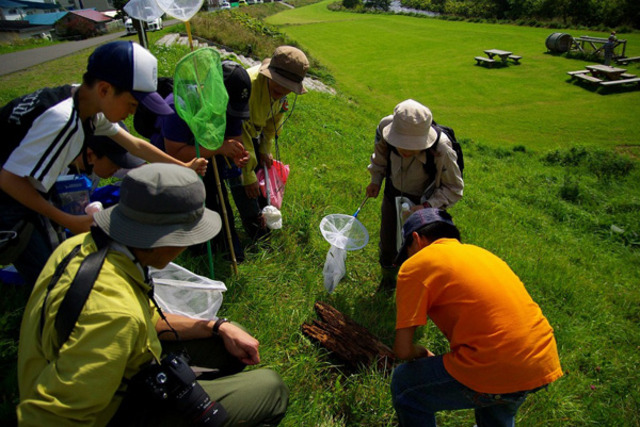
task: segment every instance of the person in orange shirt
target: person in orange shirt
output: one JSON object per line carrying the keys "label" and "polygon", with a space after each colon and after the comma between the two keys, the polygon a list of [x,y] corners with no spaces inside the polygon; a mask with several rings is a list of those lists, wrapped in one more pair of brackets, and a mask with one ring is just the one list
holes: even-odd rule
{"label": "person in orange shirt", "polygon": [[[396,367],[393,374],[391,388],[393,403],[401,426],[436,426],[435,413],[442,410],[475,409],[477,427],[513,426],[515,414],[528,395],[544,387],[563,376],[552,328],[539,307],[531,298],[522,282],[504,261],[488,251],[473,245],[461,243],[459,231],[446,211],[433,208],[426,208],[413,213],[403,225],[403,243],[396,262],[400,267],[396,295],[397,312],[394,351],[397,358],[408,361]],[[441,330],[449,342],[450,352],[437,356],[413,341],[417,327],[427,324],[427,316]]]}

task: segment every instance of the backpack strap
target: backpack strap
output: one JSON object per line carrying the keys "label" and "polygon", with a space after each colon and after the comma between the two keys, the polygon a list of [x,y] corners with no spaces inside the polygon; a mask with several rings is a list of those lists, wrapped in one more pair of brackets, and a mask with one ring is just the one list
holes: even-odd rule
{"label": "backpack strap", "polygon": [[55,321],[55,326],[58,337],[58,342],[60,346],[67,341],[76,323],[90,293],[99,274],[110,246],[108,245],[101,248],[97,251],[87,256],[78,270],[58,310]]}
{"label": "backpack strap", "polygon": [[[99,250],[89,255],[83,260],[58,309],[55,320],[55,326],[58,337],[58,343],[60,347],[67,341],[75,325],[98,276],[111,245],[107,236],[95,226],[91,231]],[[81,245],[77,245],[58,265],[47,288],[41,312],[40,325],[41,334],[43,330],[46,302],[51,291],[57,283],[71,260],[81,250]]]}

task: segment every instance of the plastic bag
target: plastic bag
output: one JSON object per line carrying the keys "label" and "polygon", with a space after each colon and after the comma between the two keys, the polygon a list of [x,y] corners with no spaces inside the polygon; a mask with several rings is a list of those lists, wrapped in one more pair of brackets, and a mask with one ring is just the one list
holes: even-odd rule
{"label": "plastic bag", "polygon": [[[270,200],[270,204],[279,209],[281,209],[286,183],[289,173],[289,165],[285,165],[281,162],[276,160],[271,167],[267,169],[269,175],[268,180]],[[263,197],[267,197],[265,174],[263,169],[259,169],[256,174]]]}
{"label": "plastic bag", "polygon": [[410,209],[416,205],[408,198],[399,196],[395,198],[396,209],[397,215],[397,239],[396,237],[397,249],[395,250],[399,251],[403,243],[403,235],[402,228],[404,223],[411,213]]}
{"label": "plastic bag", "polygon": [[324,280],[324,286],[328,293],[332,293],[337,285],[344,276],[346,272],[346,267],[345,265],[347,250],[332,246],[328,252],[323,270]]}
{"label": "plastic bag", "polygon": [[160,270],[149,267],[149,274],[154,284],[154,296],[160,307],[165,311],[169,313],[182,315],[192,318],[204,320],[210,320],[217,317],[217,313],[221,306],[223,299],[222,293],[227,289],[224,283],[200,276],[174,263],[169,263],[164,269]]}
{"label": "plastic bag", "polygon": [[281,229],[283,224],[282,219],[282,215],[280,211],[275,207],[270,205],[264,207],[262,211],[262,215],[265,219],[267,227],[272,230]]}

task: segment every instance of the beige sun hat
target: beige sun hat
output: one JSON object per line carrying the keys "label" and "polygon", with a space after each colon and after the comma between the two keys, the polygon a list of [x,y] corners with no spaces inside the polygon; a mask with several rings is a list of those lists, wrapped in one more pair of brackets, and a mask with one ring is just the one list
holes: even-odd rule
{"label": "beige sun hat", "polygon": [[307,92],[302,83],[303,80],[309,67],[309,63],[307,57],[301,50],[291,46],[280,46],[274,52],[273,56],[264,60],[260,68],[259,72],[284,87],[300,95]]}
{"label": "beige sun hat", "polygon": [[398,148],[410,150],[423,150],[432,146],[437,138],[437,132],[431,127],[433,120],[432,113],[427,107],[412,99],[408,99],[400,103],[395,107],[392,122],[382,130],[383,138],[390,144]]}

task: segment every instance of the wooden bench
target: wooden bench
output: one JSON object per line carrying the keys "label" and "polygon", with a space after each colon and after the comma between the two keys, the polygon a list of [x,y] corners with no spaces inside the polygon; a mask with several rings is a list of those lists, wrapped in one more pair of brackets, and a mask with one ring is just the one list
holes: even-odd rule
{"label": "wooden bench", "polygon": [[475,59],[477,62],[476,66],[477,65],[482,65],[482,63],[486,63],[487,64],[491,67],[496,61],[492,59],[484,57],[478,56],[476,56]]}
{"label": "wooden bench", "polygon": [[591,83],[599,83],[603,82],[603,80],[593,76],[586,74],[574,74],[573,77],[590,82]]}
{"label": "wooden bench", "polygon": [[626,84],[633,83],[639,83],[640,85],[640,78],[636,77],[637,78],[623,79],[619,80],[603,81],[600,82],[600,85],[605,86],[610,86]]}
{"label": "wooden bench", "polygon": [[519,64],[519,60],[523,57],[521,56],[515,55],[511,54],[513,55],[509,55],[508,58],[514,61],[515,64]]}
{"label": "wooden bench", "polygon": [[616,61],[619,64],[625,65],[628,64],[632,62],[640,61],[640,56],[635,56],[637,57],[633,57],[617,58]]}
{"label": "wooden bench", "polygon": [[637,75],[632,74],[628,73],[624,73],[620,75],[622,79],[632,79],[637,77]]}
{"label": "wooden bench", "polygon": [[586,74],[590,73],[590,71],[586,69],[582,70],[572,71],[570,71],[566,73],[571,76],[575,76],[577,74]]}

